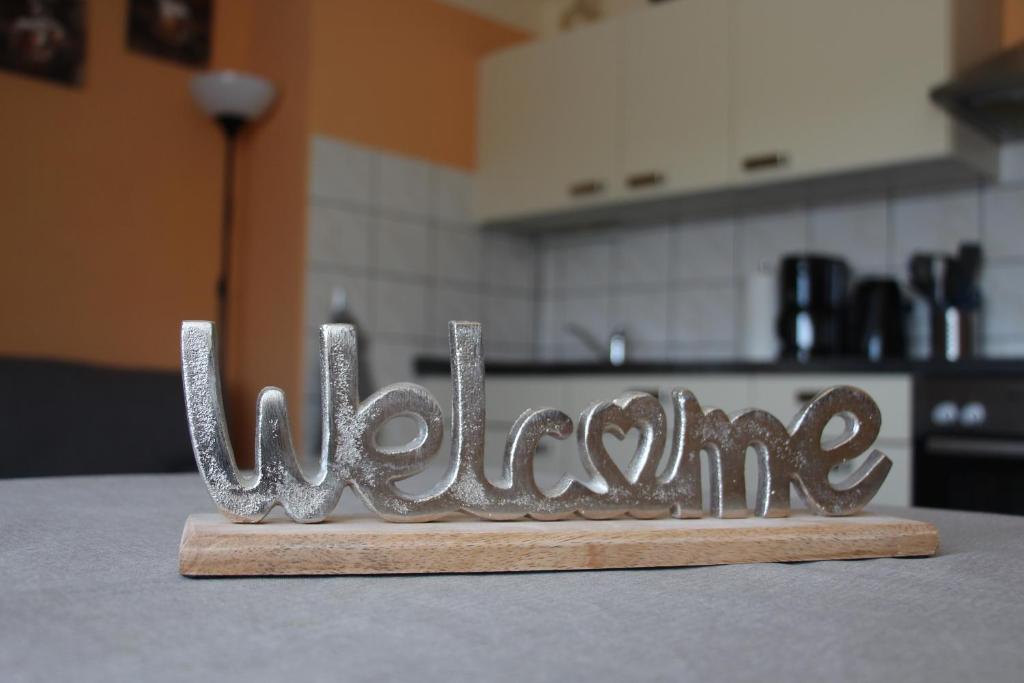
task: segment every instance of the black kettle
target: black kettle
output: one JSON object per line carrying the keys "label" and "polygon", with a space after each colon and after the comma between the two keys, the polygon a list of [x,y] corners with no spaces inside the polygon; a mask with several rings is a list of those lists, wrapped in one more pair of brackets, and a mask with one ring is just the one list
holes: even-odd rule
{"label": "black kettle", "polygon": [[855,289],[850,310],[850,344],[848,351],[851,355],[866,358],[874,362],[890,359],[901,359],[907,356],[907,321],[910,309],[896,280],[889,278],[869,278],[860,281]]}

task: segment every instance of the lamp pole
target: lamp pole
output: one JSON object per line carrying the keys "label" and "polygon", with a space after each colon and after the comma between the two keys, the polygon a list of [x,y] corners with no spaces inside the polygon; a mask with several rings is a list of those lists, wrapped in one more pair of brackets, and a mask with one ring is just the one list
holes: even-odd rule
{"label": "lamp pole", "polygon": [[217,363],[221,373],[225,373],[228,343],[229,309],[234,213],[234,185],[237,137],[241,129],[250,121],[256,120],[266,112],[276,94],[273,84],[265,78],[232,70],[220,70],[198,74],[190,80],[190,91],[197,105],[218,123],[225,137],[224,151],[219,270],[215,287],[217,306]]}
{"label": "lamp pole", "polygon": [[217,324],[219,329],[218,352],[218,360],[223,372],[226,371],[226,354],[228,330],[229,286],[231,272],[234,207],[234,185],[236,146],[237,136],[246,121],[239,116],[220,116],[216,119],[221,126],[225,139],[223,173],[220,266],[216,289],[218,305]]}

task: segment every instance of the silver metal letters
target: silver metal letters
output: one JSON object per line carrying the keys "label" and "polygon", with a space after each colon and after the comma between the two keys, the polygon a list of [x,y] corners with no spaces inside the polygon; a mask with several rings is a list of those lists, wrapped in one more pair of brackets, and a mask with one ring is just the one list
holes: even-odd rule
{"label": "silver metal letters", "polygon": [[[225,423],[213,327],[209,322],[184,322],[182,328],[182,365],[188,422],[198,467],[218,508],[235,522],[259,522],[279,503],[296,522],[322,521],[336,506],[344,488],[350,485],[375,514],[395,522],[429,521],[460,510],[495,521],[522,518],[553,520],[579,515],[596,520],[626,515],[645,519],[669,513],[676,518],[702,517],[701,452],[708,453],[711,514],[722,518],[747,517],[744,463],[748,447],[757,453],[759,469],[755,514],[769,517],[789,515],[791,483],[814,513],[849,516],[867,504],[881,486],[892,464],[884,454],[874,450],[848,479],[835,488],[827,478],[831,469],[864,453],[878,435],[881,419],[877,404],[860,389],[843,385],[823,391],[798,414],[789,429],[764,410],[749,410],[730,416],[716,409],[705,411],[691,392],[677,388],[671,395],[674,431],[667,445],[667,417],[657,397],[632,391],[610,401],[595,402],[581,413],[576,431],[581,461],[589,477],[585,482],[566,476],[552,491],[541,491],[533,477],[533,457],[542,438],[565,439],[574,432],[571,417],[554,408],[528,409],[516,420],[507,438],[501,478],[493,482],[484,474],[484,370],[480,324],[456,321],[449,324],[453,397],[451,452],[447,470],[433,489],[419,495],[404,494],[395,483],[423,471],[440,447],[444,428],[440,405],[422,386],[394,383],[359,403],[356,334],[350,325],[326,325],[321,328],[321,396],[324,440],[317,474],[304,477],[293,448],[285,396],[278,388],[263,389],[258,401],[255,475],[245,476],[236,467]],[[398,416],[409,416],[419,423],[418,437],[397,449],[378,446],[375,435],[386,422]],[[640,434],[637,450],[624,472],[613,462],[602,442],[606,432],[621,436],[633,428]],[[833,443],[822,444],[824,427],[836,415],[845,420],[845,433]]]}

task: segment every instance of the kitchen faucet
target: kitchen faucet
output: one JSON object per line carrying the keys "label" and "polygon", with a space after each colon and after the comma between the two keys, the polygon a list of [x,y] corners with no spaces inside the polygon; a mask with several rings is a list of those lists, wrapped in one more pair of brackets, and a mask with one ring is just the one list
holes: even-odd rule
{"label": "kitchen faucet", "polygon": [[610,365],[618,367],[624,365],[626,361],[627,345],[626,331],[622,328],[617,328],[610,333],[606,345],[601,343],[596,337],[583,327],[575,323],[566,324],[565,329],[579,340],[599,358],[606,358]]}

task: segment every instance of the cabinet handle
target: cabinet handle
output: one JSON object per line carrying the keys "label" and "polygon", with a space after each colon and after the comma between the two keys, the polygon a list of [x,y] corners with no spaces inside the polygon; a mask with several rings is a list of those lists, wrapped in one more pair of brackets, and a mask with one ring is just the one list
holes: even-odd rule
{"label": "cabinet handle", "polygon": [[598,180],[586,180],[570,185],[568,189],[570,195],[574,197],[582,197],[597,194],[604,190],[604,183]]}
{"label": "cabinet handle", "polygon": [[664,175],[656,171],[649,171],[630,175],[627,179],[627,186],[633,189],[637,189],[661,185],[664,181]]}
{"label": "cabinet handle", "polygon": [[749,156],[744,158],[742,164],[745,171],[754,171],[780,167],[788,165],[789,161],[788,155],[781,152],[774,152]]}

